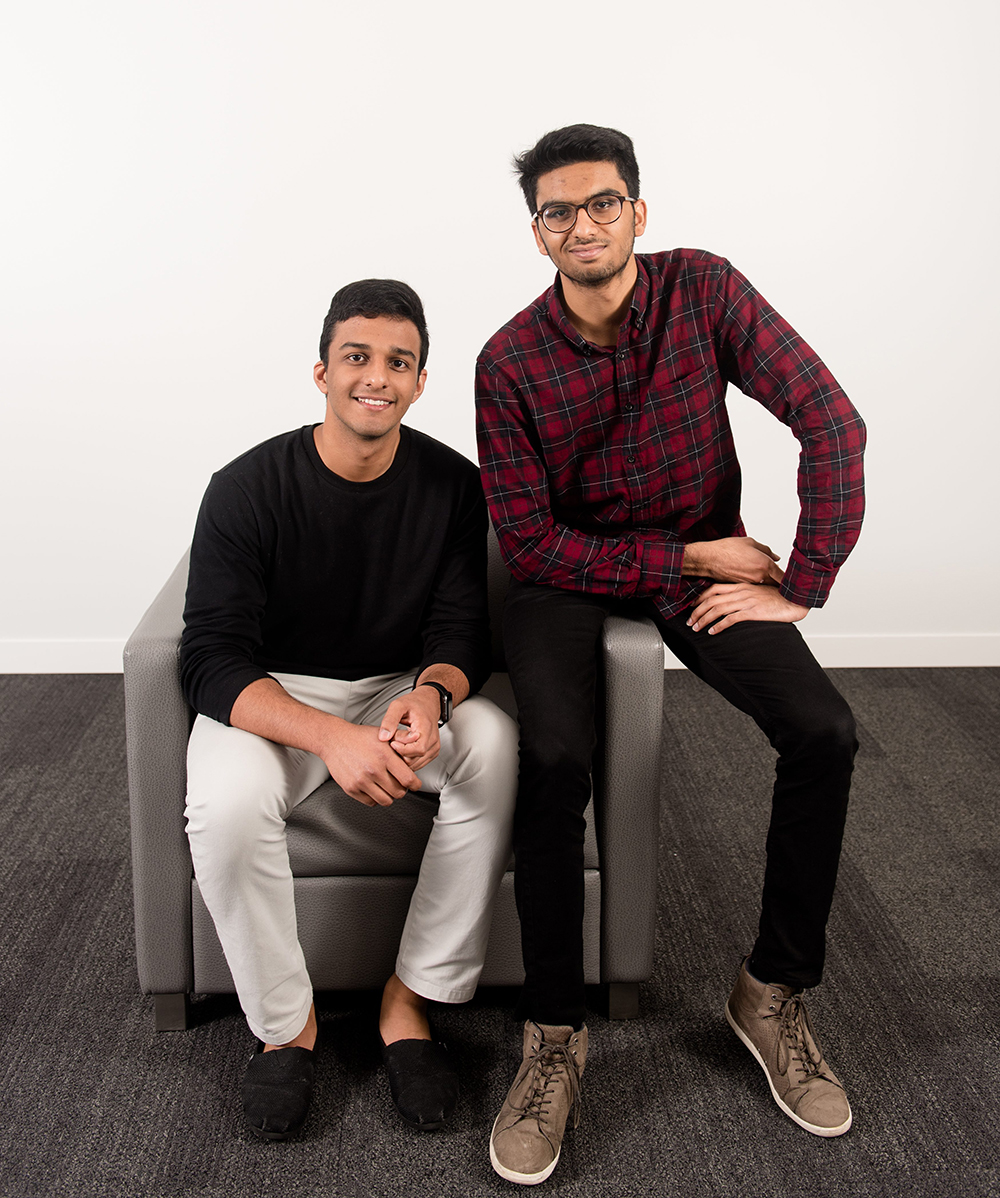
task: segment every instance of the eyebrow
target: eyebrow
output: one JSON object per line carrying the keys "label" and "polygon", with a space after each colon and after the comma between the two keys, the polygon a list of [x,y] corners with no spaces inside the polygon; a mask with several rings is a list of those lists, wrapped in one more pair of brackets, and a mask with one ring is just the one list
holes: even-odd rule
{"label": "eyebrow", "polygon": [[[390,346],[389,351],[390,355],[394,356],[407,357],[416,362],[416,355],[411,351],[402,347]],[[370,344],[350,341],[339,344],[341,349],[348,348],[361,350],[370,352],[371,348]]]}
{"label": "eyebrow", "polygon": [[[616,196],[620,198],[624,198],[624,193],[615,188],[609,187],[600,190],[587,197],[582,203],[587,205],[592,199],[604,196]],[[568,205],[572,203],[572,201],[556,199],[547,201],[539,205],[538,212],[550,206],[556,206],[561,204]]]}

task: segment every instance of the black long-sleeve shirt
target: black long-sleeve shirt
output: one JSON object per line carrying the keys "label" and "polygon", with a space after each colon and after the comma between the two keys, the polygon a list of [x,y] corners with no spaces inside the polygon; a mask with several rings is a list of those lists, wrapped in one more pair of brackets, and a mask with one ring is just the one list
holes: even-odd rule
{"label": "black long-sleeve shirt", "polygon": [[477,468],[461,455],[420,432],[401,426],[399,446],[389,471],[371,482],[343,480],[324,465],[314,442],[312,425],[271,439],[248,451],[213,476],[201,506],[193,539],[181,653],[181,679],[188,701],[199,712],[227,724],[234,701],[247,685],[275,671],[351,680],[443,663],[459,668],[475,692],[489,674],[489,637],[486,592],[486,510]]}

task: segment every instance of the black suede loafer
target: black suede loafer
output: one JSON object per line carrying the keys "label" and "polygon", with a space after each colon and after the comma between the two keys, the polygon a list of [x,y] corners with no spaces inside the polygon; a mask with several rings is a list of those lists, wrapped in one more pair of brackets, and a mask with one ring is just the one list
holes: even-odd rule
{"label": "black suede loafer", "polygon": [[445,1046],[439,1042],[417,1039],[404,1039],[382,1047],[382,1058],[388,1077],[392,1097],[398,1113],[409,1126],[422,1131],[439,1130],[455,1112],[459,1094],[458,1077],[450,1063]]}
{"label": "black suede loafer", "polygon": [[251,1057],[242,1086],[243,1106],[248,1125],[257,1136],[267,1140],[285,1140],[294,1135],[305,1121],[313,1090],[314,1074],[313,1051],[299,1047],[289,1047],[266,1052],[258,1051]]}

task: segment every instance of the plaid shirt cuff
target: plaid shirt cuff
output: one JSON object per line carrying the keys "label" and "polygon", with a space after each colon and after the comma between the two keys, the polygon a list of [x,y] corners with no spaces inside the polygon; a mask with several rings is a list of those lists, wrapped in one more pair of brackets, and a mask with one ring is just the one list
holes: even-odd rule
{"label": "plaid shirt cuff", "polygon": [[649,593],[657,591],[674,595],[679,591],[684,551],[684,544],[678,541],[666,539],[665,534],[660,536],[645,534],[640,541],[640,570],[643,582],[643,590]]}
{"label": "plaid shirt cuff", "polygon": [[836,577],[838,568],[834,566],[821,567],[805,558],[793,549],[780,588],[781,594],[791,602],[807,607],[818,608],[825,604]]}

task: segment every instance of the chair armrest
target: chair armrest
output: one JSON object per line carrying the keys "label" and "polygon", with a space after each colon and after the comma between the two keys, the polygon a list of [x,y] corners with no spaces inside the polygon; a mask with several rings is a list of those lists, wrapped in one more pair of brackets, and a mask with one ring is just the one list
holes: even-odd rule
{"label": "chair armrest", "polygon": [[658,854],[660,752],[662,729],[664,655],[663,642],[653,620],[612,616],[605,621],[602,639],[604,675],[604,745],[596,765],[601,784],[601,800],[597,812],[601,864],[602,924],[601,969],[603,982],[631,982],[644,980],[653,974]]}
{"label": "chair armrest", "polygon": [[178,658],[188,566],[185,554],[127,642],[123,653],[127,752],[137,957],[140,982],[145,993],[186,993],[193,988],[191,933],[191,861],[183,821],[186,791],[186,748],[192,715],[180,687]]}

